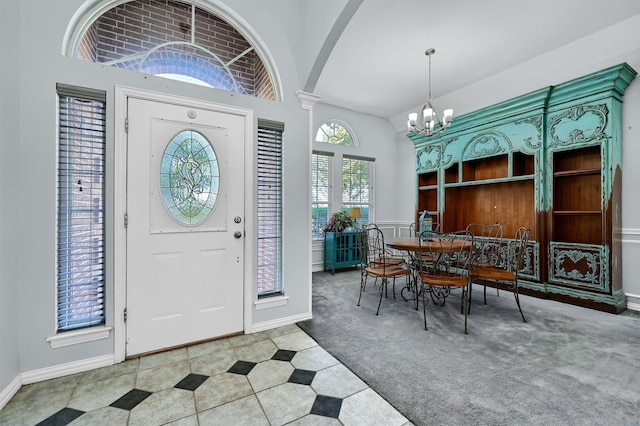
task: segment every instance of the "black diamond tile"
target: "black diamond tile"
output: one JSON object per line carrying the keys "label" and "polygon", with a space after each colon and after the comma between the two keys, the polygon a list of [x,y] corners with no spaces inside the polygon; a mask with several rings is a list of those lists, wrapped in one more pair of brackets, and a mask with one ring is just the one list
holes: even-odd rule
{"label": "black diamond tile", "polygon": [[305,385],[309,385],[311,384],[316,373],[315,371],[305,370],[299,369],[295,369],[287,382],[300,384]]}
{"label": "black diamond tile", "polygon": [[276,352],[272,358],[272,360],[288,361],[286,362],[288,362],[292,360],[295,355],[296,355],[297,351],[285,350],[281,350],[281,349]]}
{"label": "black diamond tile", "polygon": [[328,417],[334,418],[338,419],[341,410],[342,398],[338,398],[327,396],[321,395],[317,395],[311,410],[310,414],[313,414]]}
{"label": "black diamond tile", "polygon": [[86,412],[66,407],[57,412],[41,422],[36,425],[39,426],[59,426],[66,425],[70,423]]}
{"label": "black diamond tile", "polygon": [[152,394],[153,393],[142,390],[137,389],[133,389],[123,396],[111,404],[110,406],[126,410],[130,410],[132,409]]}
{"label": "black diamond tile", "polygon": [[173,387],[187,390],[194,391],[205,381],[209,378],[209,376],[196,374],[190,374]]}
{"label": "black diamond tile", "polygon": [[244,375],[248,375],[249,373],[257,364],[253,362],[241,361],[237,361],[227,372],[232,373]]}

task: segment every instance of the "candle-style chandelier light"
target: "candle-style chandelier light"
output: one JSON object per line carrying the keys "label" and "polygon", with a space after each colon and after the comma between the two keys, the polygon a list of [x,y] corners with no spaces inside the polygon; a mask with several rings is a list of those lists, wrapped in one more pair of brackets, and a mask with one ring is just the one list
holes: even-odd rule
{"label": "candle-style chandelier light", "polygon": [[[420,114],[414,113],[409,114],[407,123],[409,132],[421,134],[427,136],[431,136],[447,129],[451,124],[453,116],[453,109],[445,109],[441,118],[436,114],[431,93],[431,56],[436,53],[434,48],[429,48],[424,52],[429,58],[428,91],[428,98],[423,106]],[[438,123],[438,128],[435,127]]]}

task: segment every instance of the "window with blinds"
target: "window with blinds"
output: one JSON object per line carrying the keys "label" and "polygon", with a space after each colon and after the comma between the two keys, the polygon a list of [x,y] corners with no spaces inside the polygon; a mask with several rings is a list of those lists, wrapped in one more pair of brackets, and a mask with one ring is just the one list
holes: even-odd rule
{"label": "window with blinds", "polygon": [[359,207],[361,212],[361,218],[357,219],[358,226],[374,221],[373,214],[373,200],[374,168],[375,163],[373,159],[344,155],[343,160],[343,164],[342,175],[343,179],[342,198],[342,204],[343,210],[349,211],[349,209]]}
{"label": "window with blinds", "polygon": [[57,89],[59,101],[59,115],[57,216],[57,332],[105,324],[104,294],[105,220],[104,216],[105,180],[105,92],[80,89],[59,85]]}
{"label": "window with blinds", "polygon": [[322,238],[322,229],[327,224],[329,217],[329,213],[331,210],[331,193],[333,174],[333,153],[328,153],[314,152],[312,156],[312,238]]}
{"label": "window with blinds", "polygon": [[258,298],[283,294],[282,283],[282,148],[284,125],[280,123],[263,120],[258,120],[258,169],[257,173],[258,183],[258,224],[257,228],[258,248]]}

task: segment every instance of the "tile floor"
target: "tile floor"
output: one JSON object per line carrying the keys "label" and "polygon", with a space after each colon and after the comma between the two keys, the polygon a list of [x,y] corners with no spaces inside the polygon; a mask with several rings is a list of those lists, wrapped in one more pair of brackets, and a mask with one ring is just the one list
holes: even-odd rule
{"label": "tile floor", "polygon": [[0,425],[174,425],[178,426],[197,425],[409,425],[408,420],[321,347],[297,326],[292,325],[259,333],[234,337],[133,359],[111,366],[47,381],[23,386],[0,412]]}

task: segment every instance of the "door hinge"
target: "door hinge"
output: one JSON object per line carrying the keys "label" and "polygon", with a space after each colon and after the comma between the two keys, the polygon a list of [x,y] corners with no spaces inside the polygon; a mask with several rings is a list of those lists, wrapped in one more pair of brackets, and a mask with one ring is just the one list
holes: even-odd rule
{"label": "door hinge", "polygon": [[129,127],[129,122],[128,118],[125,118],[125,132],[128,133]]}
{"label": "door hinge", "polygon": [[126,212],[124,215],[124,227],[127,228],[128,226],[128,215]]}
{"label": "door hinge", "polygon": [[125,324],[127,321],[127,308],[124,308],[123,316]]}

